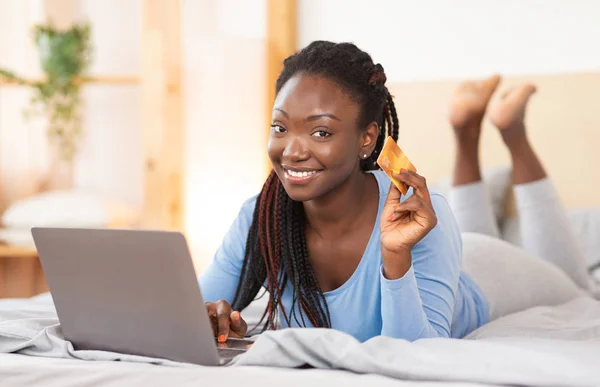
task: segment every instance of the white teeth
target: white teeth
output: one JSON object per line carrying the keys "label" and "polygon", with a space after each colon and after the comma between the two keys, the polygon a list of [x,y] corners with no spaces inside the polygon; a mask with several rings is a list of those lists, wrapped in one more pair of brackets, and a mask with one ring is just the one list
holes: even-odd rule
{"label": "white teeth", "polygon": [[307,177],[317,172],[315,171],[301,171],[303,172],[297,171],[288,170],[286,171],[290,176],[297,177]]}

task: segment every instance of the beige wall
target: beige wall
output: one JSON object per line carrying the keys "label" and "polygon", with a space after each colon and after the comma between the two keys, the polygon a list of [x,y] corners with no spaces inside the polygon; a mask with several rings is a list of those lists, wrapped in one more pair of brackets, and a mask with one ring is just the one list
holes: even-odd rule
{"label": "beige wall", "polygon": [[[508,87],[528,80],[537,85],[538,90],[532,99],[526,116],[527,127],[534,146],[555,183],[565,204],[572,207],[585,206],[600,206],[600,130],[600,73],[582,73],[576,74],[518,77],[511,77],[504,80],[491,103]],[[426,83],[394,84],[389,87],[395,96],[400,122],[400,145],[414,162],[419,170],[432,181],[451,173],[454,151],[452,132],[447,121],[447,104],[457,82],[430,82]],[[483,167],[488,167],[509,164],[509,156],[495,128],[486,122],[483,132],[481,154]]]}

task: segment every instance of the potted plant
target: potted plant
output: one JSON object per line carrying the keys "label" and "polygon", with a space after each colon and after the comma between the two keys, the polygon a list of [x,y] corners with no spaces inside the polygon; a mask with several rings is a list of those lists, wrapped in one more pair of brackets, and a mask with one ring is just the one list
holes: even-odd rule
{"label": "potted plant", "polygon": [[91,29],[89,23],[77,24],[66,30],[57,30],[51,22],[45,25],[38,25],[34,26],[33,36],[40,52],[40,62],[44,75],[41,80],[29,81],[10,71],[0,69],[0,78],[32,87],[34,91],[31,102],[31,106],[26,110],[26,116],[37,115],[42,115],[48,118],[47,133],[51,152],[53,156],[51,172],[55,174],[60,170],[66,168],[69,176],[62,176],[70,181],[57,185],[70,185],[72,177],[72,163],[77,152],[79,140],[82,134],[81,107],[81,87],[85,79],[84,75],[90,63],[92,50],[91,43]]}

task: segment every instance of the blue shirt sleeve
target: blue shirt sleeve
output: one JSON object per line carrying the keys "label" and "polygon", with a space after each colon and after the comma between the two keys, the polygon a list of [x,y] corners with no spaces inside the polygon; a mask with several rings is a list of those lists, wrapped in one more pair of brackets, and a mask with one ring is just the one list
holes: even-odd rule
{"label": "blue shirt sleeve", "polygon": [[389,280],[384,277],[382,267],[380,271],[382,329],[381,335],[414,341],[421,338],[450,337],[452,319],[462,263],[462,241],[459,229],[449,205],[443,197],[437,194],[431,194],[432,203],[439,222],[412,250],[412,266],[402,278],[395,280]]}
{"label": "blue shirt sleeve", "polygon": [[255,196],[244,203],[235,221],[226,235],[211,264],[201,275],[199,279],[199,283],[203,298],[205,302],[214,302],[222,299],[231,304],[233,300],[239,279],[245,254],[245,250],[248,234],[252,221],[253,214],[256,201]]}

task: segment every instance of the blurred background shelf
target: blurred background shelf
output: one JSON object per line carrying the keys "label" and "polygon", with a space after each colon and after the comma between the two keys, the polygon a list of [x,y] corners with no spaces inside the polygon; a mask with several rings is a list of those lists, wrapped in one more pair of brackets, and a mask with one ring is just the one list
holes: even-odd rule
{"label": "blurred background shelf", "polygon": [[30,297],[48,290],[43,271],[38,258],[37,251],[33,248],[9,246],[0,243],[0,298],[19,298]]}
{"label": "blurred background shelf", "polygon": [[[89,77],[84,77],[81,81],[85,84],[112,85],[138,85],[141,81],[139,77],[133,76],[91,76]],[[0,86],[23,86],[19,82],[15,81],[7,80],[0,78]],[[27,80],[27,85],[32,85],[40,80],[35,79]]]}

